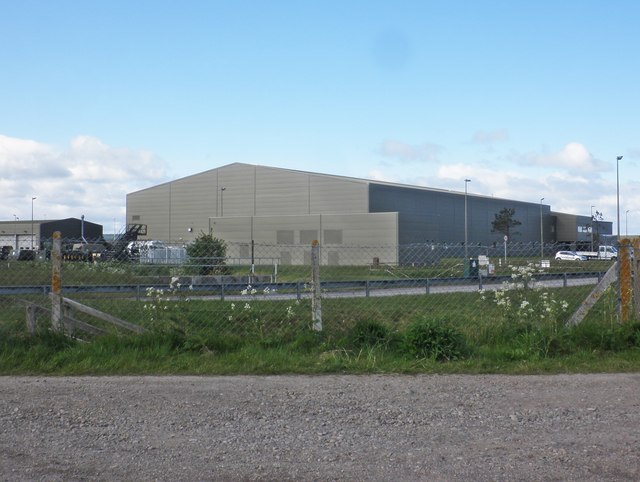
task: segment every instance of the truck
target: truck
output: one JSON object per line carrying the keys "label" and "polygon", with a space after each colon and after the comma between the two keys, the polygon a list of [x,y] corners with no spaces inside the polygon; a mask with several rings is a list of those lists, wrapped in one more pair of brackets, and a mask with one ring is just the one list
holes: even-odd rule
{"label": "truck", "polygon": [[598,251],[577,251],[576,254],[584,256],[588,259],[600,259],[611,260],[615,261],[618,257],[617,249],[613,246],[599,246]]}

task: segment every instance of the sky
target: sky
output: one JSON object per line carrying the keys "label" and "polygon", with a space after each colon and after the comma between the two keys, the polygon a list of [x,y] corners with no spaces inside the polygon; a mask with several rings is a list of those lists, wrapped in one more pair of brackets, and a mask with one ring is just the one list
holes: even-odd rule
{"label": "sky", "polygon": [[639,1],[633,0],[538,0],[534,1],[466,0],[372,0],[168,1],[0,0],[0,220],[31,219],[53,219],[84,216],[89,221],[103,224],[107,234],[124,228],[126,193],[236,162],[463,191],[468,178],[468,193],[551,205],[551,210],[586,215],[597,211],[616,226],[619,187],[620,234],[640,234],[640,61]]}

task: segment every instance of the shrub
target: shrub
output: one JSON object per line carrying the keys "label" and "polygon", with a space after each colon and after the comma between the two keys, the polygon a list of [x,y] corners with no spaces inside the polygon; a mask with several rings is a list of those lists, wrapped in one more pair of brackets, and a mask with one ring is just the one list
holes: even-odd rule
{"label": "shrub", "polygon": [[391,336],[391,331],[387,326],[378,321],[368,320],[358,320],[349,331],[348,338],[349,344],[357,348],[366,347],[370,347],[389,344]]}
{"label": "shrub", "polygon": [[199,275],[228,274],[230,270],[225,264],[226,251],[227,247],[225,241],[215,237],[210,234],[201,233],[186,249],[189,260],[189,264],[199,267]]}
{"label": "shrub", "polygon": [[466,341],[464,335],[453,327],[447,324],[433,320],[421,319],[410,324],[405,334],[405,347],[409,354],[417,358],[431,358],[440,361],[449,361],[464,358],[468,350]]}

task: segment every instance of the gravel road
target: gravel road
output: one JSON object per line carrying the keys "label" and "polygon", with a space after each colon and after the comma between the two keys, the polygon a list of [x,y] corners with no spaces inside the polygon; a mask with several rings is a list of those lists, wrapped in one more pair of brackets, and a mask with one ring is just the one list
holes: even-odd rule
{"label": "gravel road", "polygon": [[371,480],[375,481],[450,480],[640,480],[640,374],[602,374],[594,375],[524,376],[361,376],[95,377],[0,377],[0,479],[8,481],[41,480],[164,480]]}

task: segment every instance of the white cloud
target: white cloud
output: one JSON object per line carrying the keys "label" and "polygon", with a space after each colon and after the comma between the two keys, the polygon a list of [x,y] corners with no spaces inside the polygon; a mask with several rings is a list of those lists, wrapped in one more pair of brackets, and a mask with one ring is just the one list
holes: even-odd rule
{"label": "white cloud", "polygon": [[50,219],[85,216],[88,221],[104,224],[105,232],[112,232],[115,217],[120,228],[124,222],[126,194],[139,189],[165,180],[165,163],[150,151],[111,147],[92,136],[79,136],[72,139],[68,147],[62,149],[33,140],[19,139],[0,135],[0,188],[3,194],[3,204],[2,219],[10,219],[14,213],[22,219],[31,218],[31,196],[38,198],[34,202],[34,219]]}
{"label": "white cloud", "polygon": [[438,155],[442,149],[440,146],[434,144],[426,143],[418,145],[412,145],[396,140],[386,140],[381,144],[380,152],[383,156],[393,158],[400,161],[437,162],[438,160]]}
{"label": "white cloud", "polygon": [[522,165],[533,166],[561,168],[574,172],[590,172],[605,171],[610,169],[609,165],[593,157],[586,147],[580,143],[576,142],[570,142],[564,146],[561,150],[550,154],[531,153],[523,154],[512,154],[512,158]]}

